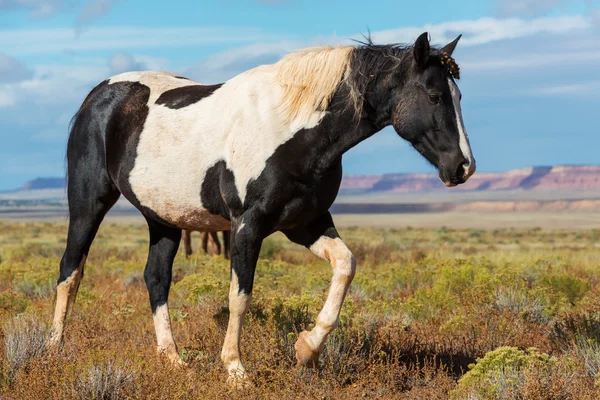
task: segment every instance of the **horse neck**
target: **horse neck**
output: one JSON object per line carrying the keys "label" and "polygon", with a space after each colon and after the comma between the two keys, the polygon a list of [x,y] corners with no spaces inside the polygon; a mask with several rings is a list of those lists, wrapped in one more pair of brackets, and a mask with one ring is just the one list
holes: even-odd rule
{"label": "horse neck", "polygon": [[316,172],[325,172],[340,163],[343,154],[380,130],[367,118],[356,118],[348,107],[344,109],[332,111],[324,118],[321,124],[317,127],[313,140],[315,145],[310,147],[310,154],[315,161],[316,159],[316,165],[310,165],[309,168]]}

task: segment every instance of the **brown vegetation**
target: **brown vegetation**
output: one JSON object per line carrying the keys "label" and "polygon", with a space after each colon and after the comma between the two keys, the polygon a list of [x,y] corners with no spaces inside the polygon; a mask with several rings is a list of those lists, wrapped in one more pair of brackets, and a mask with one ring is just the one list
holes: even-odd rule
{"label": "brown vegetation", "polygon": [[0,313],[4,322],[0,352],[0,397],[8,399],[107,399],[120,398],[161,399],[186,398],[334,399],[357,398],[445,399],[449,398],[550,399],[591,399],[600,397],[600,231],[486,230],[348,228],[340,232],[358,259],[358,271],[342,313],[340,327],[331,335],[317,370],[296,368],[293,347],[298,332],[313,323],[324,300],[331,271],[327,264],[277,235],[265,241],[258,266],[253,301],[242,338],[244,361],[255,387],[239,392],[228,389],[219,356],[227,322],[228,267],[224,259],[197,254],[186,260],[182,253],[176,258],[170,305],[181,356],[191,365],[186,368],[173,367],[155,352],[155,340],[148,298],[142,276],[147,250],[147,233],[144,225],[104,225],[91,250],[74,312],[68,322],[64,347],[59,353],[46,352],[42,345],[53,304],[52,287],[64,245],[65,225],[54,223],[0,223]]}

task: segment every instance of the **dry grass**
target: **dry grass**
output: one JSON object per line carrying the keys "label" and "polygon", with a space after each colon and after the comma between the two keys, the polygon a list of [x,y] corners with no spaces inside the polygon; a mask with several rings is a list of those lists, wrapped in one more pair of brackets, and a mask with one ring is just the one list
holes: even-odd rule
{"label": "dry grass", "polygon": [[124,392],[128,391],[131,393],[135,393],[134,379],[135,375],[131,369],[125,366],[118,366],[113,361],[109,361],[99,364],[92,365],[78,377],[75,390],[75,396],[80,399],[105,400],[117,400],[122,398]]}
{"label": "dry grass", "polygon": [[41,322],[36,316],[28,314],[22,314],[4,324],[3,328],[4,336],[4,348],[6,357],[5,368],[6,379],[8,383],[12,383],[17,375],[21,371],[26,372],[33,360],[40,358],[46,353],[46,342],[49,336],[49,330],[45,323]]}
{"label": "dry grass", "polygon": [[[154,332],[142,271],[147,251],[147,231],[142,225],[103,225],[91,251],[75,308],[67,327],[64,347],[60,353],[45,353],[43,345],[54,303],[46,288],[48,279],[55,279],[65,239],[65,224],[43,223],[0,223],[0,314],[5,322],[0,359],[4,378],[0,382],[0,397],[11,399],[214,398],[307,399],[393,398],[408,399],[487,398],[533,398],[590,399],[599,398],[600,288],[600,231],[546,231],[538,229],[509,230],[395,229],[344,228],[341,233],[358,259],[358,272],[342,312],[340,326],[330,338],[316,371],[295,367],[293,345],[300,330],[311,327],[325,299],[331,268],[305,250],[286,242],[280,234],[269,239],[265,245],[258,265],[252,306],[246,321],[241,343],[244,360],[255,386],[241,393],[228,390],[219,356],[227,322],[228,267],[224,259],[196,254],[187,261],[181,254],[175,262],[170,304],[175,336],[182,356],[191,366],[177,369],[156,354]],[[508,358],[493,358],[493,351],[506,346],[522,350],[536,347],[542,359],[551,359],[552,368],[541,367],[543,363],[524,361],[514,370],[505,369]],[[458,382],[475,362],[481,375]]]}

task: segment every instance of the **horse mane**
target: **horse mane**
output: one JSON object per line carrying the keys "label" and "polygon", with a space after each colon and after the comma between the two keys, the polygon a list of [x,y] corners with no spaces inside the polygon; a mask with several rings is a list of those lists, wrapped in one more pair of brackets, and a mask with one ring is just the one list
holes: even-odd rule
{"label": "horse mane", "polygon": [[276,64],[277,71],[276,80],[284,89],[284,95],[280,106],[284,114],[290,121],[298,117],[307,118],[317,110],[325,110],[338,87],[348,74],[351,56],[354,49],[353,45],[339,47],[319,47],[303,49],[285,56]]}
{"label": "horse mane", "polygon": [[[354,109],[356,117],[361,115],[368,86],[379,74],[397,69],[399,73],[396,78],[403,80],[408,74],[412,60],[412,45],[395,44],[379,45],[372,42],[370,35],[364,37],[364,41],[356,41],[356,46],[322,47],[308,48],[286,55],[275,65],[277,69],[276,80],[285,89],[281,105],[284,115],[291,120],[299,116],[308,117],[317,110],[326,110],[340,85],[347,84],[349,105]],[[431,47],[430,63],[442,64],[442,56],[437,48]]]}

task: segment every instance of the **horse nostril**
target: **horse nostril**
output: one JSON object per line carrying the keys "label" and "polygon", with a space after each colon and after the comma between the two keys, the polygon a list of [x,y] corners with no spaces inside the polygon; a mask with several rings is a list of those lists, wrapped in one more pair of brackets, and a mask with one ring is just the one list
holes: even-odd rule
{"label": "horse nostril", "polygon": [[466,179],[469,174],[470,163],[469,162],[465,160],[458,167],[456,171],[456,176],[461,179]]}

